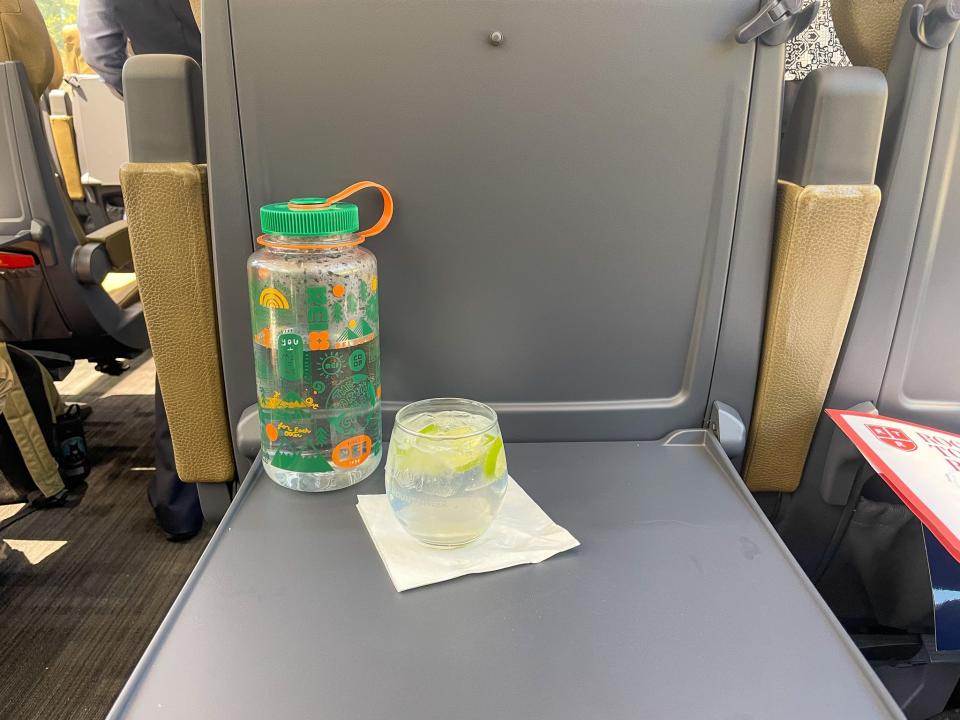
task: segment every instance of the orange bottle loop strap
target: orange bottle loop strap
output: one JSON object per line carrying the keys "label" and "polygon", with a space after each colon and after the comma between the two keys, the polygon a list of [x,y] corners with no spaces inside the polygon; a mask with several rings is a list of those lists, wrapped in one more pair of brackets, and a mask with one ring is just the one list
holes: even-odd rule
{"label": "orange bottle loop strap", "polygon": [[314,210],[326,208],[335,203],[342,201],[361,190],[371,188],[377,189],[380,193],[383,201],[383,210],[380,219],[371,227],[358,233],[363,239],[374,236],[382,232],[389,224],[392,219],[394,207],[394,201],[388,189],[383,185],[370,181],[361,181],[351,185],[330,197],[324,203],[308,204],[287,204],[290,210]]}

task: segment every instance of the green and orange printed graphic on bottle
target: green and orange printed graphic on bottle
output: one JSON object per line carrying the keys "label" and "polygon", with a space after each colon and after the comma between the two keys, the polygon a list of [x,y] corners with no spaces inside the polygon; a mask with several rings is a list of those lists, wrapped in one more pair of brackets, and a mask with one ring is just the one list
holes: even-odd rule
{"label": "green and orange printed graphic on bottle", "polygon": [[[392,214],[392,200],[386,189],[373,183],[358,183],[330,198],[303,198],[261,207],[262,245],[247,261],[263,465],[268,475],[280,484],[296,490],[321,491],[347,487],[369,476],[379,464],[381,453],[381,389],[379,335],[379,289],[376,258],[360,244],[386,227]],[[340,201],[367,186],[379,189],[384,200],[384,215],[371,230],[359,231],[358,206]]]}

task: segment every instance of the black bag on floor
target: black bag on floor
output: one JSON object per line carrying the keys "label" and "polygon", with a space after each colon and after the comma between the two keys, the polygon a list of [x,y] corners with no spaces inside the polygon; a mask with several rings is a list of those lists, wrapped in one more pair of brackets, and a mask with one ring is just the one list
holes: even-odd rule
{"label": "black bag on floor", "polygon": [[[0,342],[0,503],[27,502],[37,505],[55,502],[63,495],[67,487],[83,479],[90,472],[82,428],[82,412],[75,406],[65,407],[48,372],[31,354]],[[56,419],[58,415],[65,418],[64,428],[58,428]],[[62,472],[60,458],[65,458],[67,470]]]}

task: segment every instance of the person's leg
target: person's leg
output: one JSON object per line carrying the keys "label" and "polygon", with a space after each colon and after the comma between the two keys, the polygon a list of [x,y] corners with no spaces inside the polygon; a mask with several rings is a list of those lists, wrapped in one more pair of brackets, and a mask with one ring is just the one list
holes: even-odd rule
{"label": "person's leg", "polygon": [[154,509],[158,524],[171,540],[183,540],[194,536],[202,528],[203,518],[196,486],[182,482],[177,474],[174,458],[171,436],[159,384],[157,381],[155,392],[155,472],[149,483],[148,494],[150,502]]}

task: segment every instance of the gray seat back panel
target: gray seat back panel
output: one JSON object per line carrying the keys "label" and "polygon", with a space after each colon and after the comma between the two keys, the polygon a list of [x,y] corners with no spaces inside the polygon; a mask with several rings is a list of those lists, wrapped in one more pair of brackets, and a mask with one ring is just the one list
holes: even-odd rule
{"label": "gray seat back panel", "polygon": [[878,400],[903,295],[913,238],[916,234],[939,107],[946,52],[923,47],[913,39],[905,22],[902,21],[888,75],[889,99],[876,179],[883,195],[856,305],[834,379],[834,386],[828,401],[830,407],[848,407],[860,402]]}
{"label": "gray seat back panel", "polygon": [[119,167],[129,160],[125,108],[124,102],[97,75],[77,75],[70,78],[75,85],[73,107],[79,165],[85,183],[119,187]]}
{"label": "gray seat back panel", "polygon": [[[706,417],[715,401],[726,403],[738,411],[746,427],[750,426],[757,381],[767,299],[772,246],[771,242],[777,187],[771,179],[776,177],[781,130],[776,122],[766,122],[770,117],[779,118],[782,103],[784,47],[758,44],[753,84],[751,89],[750,112],[733,245],[726,287],[721,325]],[[732,460],[739,469],[742,456]]]}
{"label": "gray seat back panel", "polygon": [[960,284],[958,280],[960,261],[960,167],[956,162],[960,136],[960,50],[955,41],[949,52],[936,131],[904,296],[878,406],[881,412],[960,433],[960,371],[957,366],[960,353]]}
{"label": "gray seat back panel", "polygon": [[[44,233],[41,239],[23,241],[41,258],[45,281],[72,338],[80,339],[106,336],[130,351],[147,349],[148,341],[140,304],[136,303],[128,308],[119,308],[101,286],[80,284],[71,269],[71,258],[82,239],[82,230],[68,203],[58,179],[54,173],[49,147],[41,125],[40,113],[27,88],[25,72],[20,62],[0,62],[0,94],[5,95],[1,117],[12,121],[12,143],[5,143],[15,154],[12,165],[19,178],[12,179],[9,189],[19,188],[25,193],[22,207],[27,216],[22,223],[12,223],[11,230],[38,228]],[[111,352],[117,348],[105,341],[104,352]],[[9,231],[0,225],[0,233],[6,235]]]}
{"label": "gray seat back panel", "polygon": [[[235,303],[245,302],[242,258],[250,252],[260,204],[295,196],[333,192],[355,179],[374,178],[394,190],[399,208],[390,231],[370,243],[381,264],[384,393],[388,408],[425,396],[464,395],[499,404],[507,433],[516,440],[656,438],[675,428],[700,425],[707,405],[736,220],[756,50],[733,42],[732,29],[757,9],[752,0],[715,1],[707,14],[693,1],[541,4],[522,2],[334,2],[277,9],[266,15],[255,2],[231,2],[232,55],[222,49],[231,38],[207,22],[205,67],[210,136],[211,187],[221,306],[232,308],[221,321],[225,354],[249,355],[250,327]],[[232,416],[254,401],[251,363],[239,360],[236,388],[227,367]],[[242,128],[242,177],[235,176],[238,154],[222,148],[238,141],[228,127]],[[304,47],[321,74],[283,82],[304,65]],[[773,188],[774,174],[766,156],[753,182]],[[236,98],[224,82],[222,62],[231,62]],[[768,223],[764,240],[769,243],[771,203],[753,210]],[[486,40],[495,29],[507,38],[498,48]],[[778,125],[775,106],[763,118],[773,129]],[[763,291],[766,275],[745,280]],[[207,2],[207,19],[224,9]],[[750,408],[753,389],[736,406]],[[235,216],[248,212],[246,232]],[[680,35],[662,29],[683,25]]]}
{"label": "gray seat back panel", "polygon": [[[14,103],[4,101],[0,106],[0,242],[11,238],[21,231],[30,228],[30,218],[27,194],[20,163],[16,127],[14,117]],[[6,97],[14,90],[9,87],[9,78],[5,74],[0,77],[3,83],[2,95]]]}

